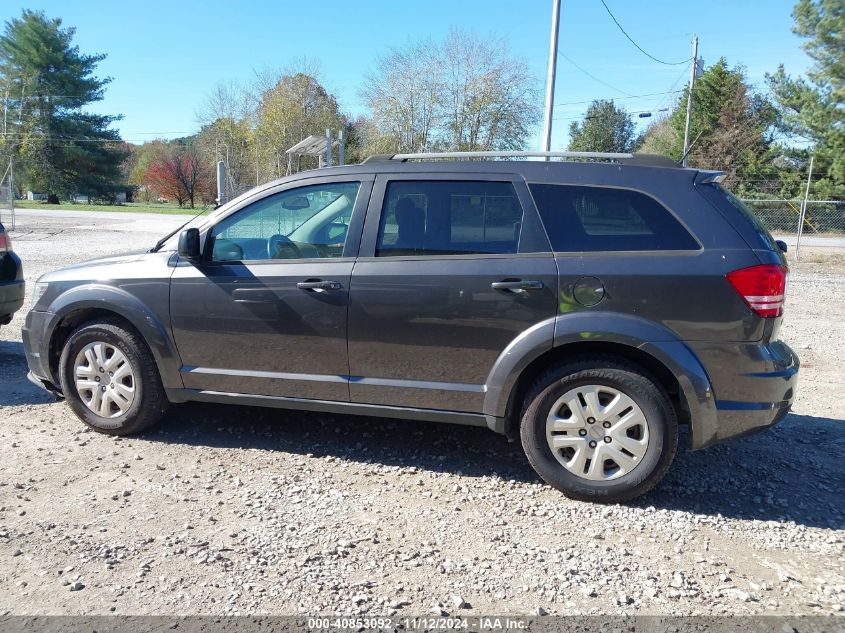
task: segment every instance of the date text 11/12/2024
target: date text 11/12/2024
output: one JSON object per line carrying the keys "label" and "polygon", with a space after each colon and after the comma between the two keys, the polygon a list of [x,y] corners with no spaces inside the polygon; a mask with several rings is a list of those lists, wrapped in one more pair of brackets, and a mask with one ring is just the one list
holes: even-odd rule
{"label": "date text 11/12/2024", "polygon": [[510,617],[480,617],[470,618],[421,616],[392,619],[388,617],[364,617],[308,618],[308,628],[313,631],[328,630],[380,630],[389,629],[398,624],[405,630],[409,631],[458,630],[483,630],[488,631],[509,630],[513,631],[526,630],[530,620]]}

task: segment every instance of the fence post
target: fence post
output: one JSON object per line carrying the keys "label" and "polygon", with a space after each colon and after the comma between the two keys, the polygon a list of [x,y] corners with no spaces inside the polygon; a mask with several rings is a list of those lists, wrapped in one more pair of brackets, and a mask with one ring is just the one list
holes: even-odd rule
{"label": "fence post", "polygon": [[801,236],[802,236],[806,213],[808,199],[814,162],[814,155],[811,155],[811,159],[808,172],[808,175],[804,198],[801,207],[799,215],[799,224],[797,233],[795,254],[796,262],[799,260],[800,244]]}
{"label": "fence post", "polygon": [[10,208],[12,221],[11,230],[14,231],[16,226],[15,206],[14,205],[15,200],[14,189],[13,164],[13,156],[10,156],[9,171],[9,186]]}
{"label": "fence post", "polygon": [[216,170],[217,186],[217,202],[218,206],[225,204],[227,202],[226,187],[226,175],[225,164],[222,160],[217,162]]}
{"label": "fence post", "polygon": [[333,142],[332,132],[331,128],[326,128],[326,139],[327,143],[326,152],[326,166],[331,167],[333,163],[333,146],[332,148]]}

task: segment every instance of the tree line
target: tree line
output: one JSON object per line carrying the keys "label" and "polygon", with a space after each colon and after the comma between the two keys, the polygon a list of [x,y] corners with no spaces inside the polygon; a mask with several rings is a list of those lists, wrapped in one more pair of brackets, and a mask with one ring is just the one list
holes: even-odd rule
{"label": "tree line", "polygon": [[[87,108],[101,99],[110,79],[94,75],[103,55],[83,55],[73,43],[74,30],[40,12],[24,10],[21,17],[8,21],[0,42],[0,96],[4,97],[2,156],[15,156],[19,187],[48,193],[52,202],[80,192],[107,201],[124,189],[143,201],[168,200],[187,206],[214,204],[216,193],[214,167],[219,160],[226,164],[227,190],[236,193],[283,175],[318,166],[314,157],[298,156],[289,163],[285,150],[309,135],[342,130],[345,137],[347,162],[356,162],[371,154],[421,151],[526,149],[538,129],[542,91],[525,61],[511,54],[506,41],[452,29],[442,40],[421,40],[388,50],[377,58],[358,91],[368,113],[354,118],[343,111],[332,92],[322,83],[318,65],[303,59],[283,70],[258,73],[249,84],[222,83],[211,91],[196,113],[201,128],[195,135],[173,140],[155,140],[139,145],[125,144],[110,126],[121,117],[91,114]],[[814,196],[845,199],[845,2],[841,0],[800,0],[793,10],[794,30],[814,64],[805,77],[789,77],[781,65],[767,76],[764,91],[751,86],[742,67],[721,59],[704,69],[694,85],[689,165],[728,172],[727,185],[745,196],[797,198],[811,152],[815,155]],[[641,134],[637,134],[632,113],[608,99],[591,102],[582,120],[570,124],[568,149],[578,151],[637,151],[681,158],[687,94],[681,93],[667,115],[656,120]]]}

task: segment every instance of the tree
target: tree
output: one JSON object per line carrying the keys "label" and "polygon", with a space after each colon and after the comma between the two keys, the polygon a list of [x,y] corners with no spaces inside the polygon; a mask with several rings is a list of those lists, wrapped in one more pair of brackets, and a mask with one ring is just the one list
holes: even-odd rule
{"label": "tree", "polygon": [[151,202],[158,194],[152,187],[147,177],[150,166],[152,162],[166,153],[168,145],[167,141],[157,139],[138,145],[131,145],[131,156],[127,163],[127,181],[133,189],[133,199]]}
{"label": "tree", "polygon": [[209,96],[198,114],[198,119],[202,127],[197,136],[197,148],[204,162],[209,166],[221,161],[225,164],[228,193],[232,196],[256,184],[257,163],[258,157],[255,151],[255,138],[253,121],[255,117],[254,96],[248,91],[234,84],[219,84]]}
{"label": "tree", "polygon": [[197,198],[203,196],[208,198],[211,190],[210,174],[208,169],[200,158],[194,144],[188,141],[180,140],[167,145],[162,143],[159,154],[152,159],[148,166],[145,179],[153,191],[166,198],[176,200],[180,208],[187,203],[193,209]]}
{"label": "tree", "polygon": [[97,115],[83,110],[88,104],[101,100],[109,78],[99,78],[94,75],[97,65],[106,55],[83,55],[72,42],[76,29],[62,27],[62,19],[49,19],[41,12],[24,10],[20,18],[7,21],[0,42],[0,78],[5,98],[4,137],[5,149],[15,155],[24,180],[31,189],[48,193],[51,202],[78,192],[109,199],[121,183],[121,167],[125,154],[118,133],[107,128],[120,116]]}
{"label": "tree", "polygon": [[371,113],[370,120],[376,134],[372,134],[372,140],[377,147],[393,152],[416,152],[430,149],[443,97],[438,58],[435,45],[429,41],[419,41],[402,49],[394,48],[377,59],[375,70],[367,76],[360,95]]}
{"label": "tree", "polygon": [[845,197],[845,3],[841,0],[800,0],[793,9],[793,32],[805,39],[804,49],[814,62],[805,79],[789,77],[781,64],[774,74],[767,76],[768,85],[783,114],[781,129],[798,140],[810,142],[815,156],[815,171],[823,176],[815,185],[822,196]]}
{"label": "tree", "polygon": [[638,143],[632,118],[623,108],[616,106],[612,100],[595,100],[588,106],[583,122],[571,122],[569,131],[570,139],[568,150],[573,151],[604,152],[630,152]]}
{"label": "tree", "polygon": [[[287,167],[286,150],[310,135],[324,135],[327,129],[337,130],[347,127],[347,119],[340,111],[337,101],[314,76],[301,72],[281,76],[277,83],[263,93],[257,108],[256,143],[255,153],[262,158],[260,178],[264,180],[285,175]],[[299,158],[292,166],[292,171],[296,172],[303,168],[318,166],[315,158]]]}
{"label": "tree", "polygon": [[442,46],[441,59],[438,67],[442,69],[442,85],[441,110],[449,149],[457,151],[516,150],[523,148],[534,124],[539,121],[538,94],[534,80],[526,63],[522,60],[509,56],[507,42],[500,38],[478,37],[459,30],[451,30]]}
{"label": "tree", "polygon": [[[774,126],[778,119],[778,112],[767,98],[751,89],[742,67],[730,68],[726,60],[721,58],[698,77],[694,88],[690,135],[691,147],[688,158],[689,165],[700,168],[719,170],[727,172],[726,185],[745,196],[764,191],[768,195],[787,195],[793,185],[783,182],[774,161],[780,151],[774,143]],[[676,160],[682,159],[687,97],[686,89],[668,118],[651,126],[645,133],[642,145],[643,151],[662,153]]]}
{"label": "tree", "polygon": [[442,42],[418,41],[401,48],[394,48],[377,60],[375,70],[367,76],[361,95],[370,112],[361,129],[365,129],[362,139],[370,153],[427,151],[436,149],[453,150],[522,149],[540,115],[536,82],[524,61],[510,55],[505,41],[454,30]]}

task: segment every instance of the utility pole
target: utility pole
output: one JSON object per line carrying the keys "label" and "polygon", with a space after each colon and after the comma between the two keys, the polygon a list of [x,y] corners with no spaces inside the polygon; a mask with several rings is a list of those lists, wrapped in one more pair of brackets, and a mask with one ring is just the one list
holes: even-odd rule
{"label": "utility pole", "polygon": [[[554,103],[556,70],[558,45],[559,19],[561,0],[552,0],[552,19],[549,54],[547,69],[547,77],[545,101],[544,120],[542,151],[550,151],[551,142],[553,107]],[[546,160],[550,160],[547,156]]]}
{"label": "utility pole", "polygon": [[683,158],[683,166],[686,167],[688,163],[688,153],[692,111],[693,99],[693,92],[698,65],[698,39],[696,34],[693,35],[693,49],[691,71],[690,76],[684,133]]}
{"label": "utility pole", "polygon": [[804,199],[801,206],[799,216],[799,224],[797,233],[795,257],[797,262],[799,258],[800,242],[803,231],[803,227],[805,222],[806,212],[810,187],[812,175],[814,158],[814,154],[813,154],[810,161]]}

